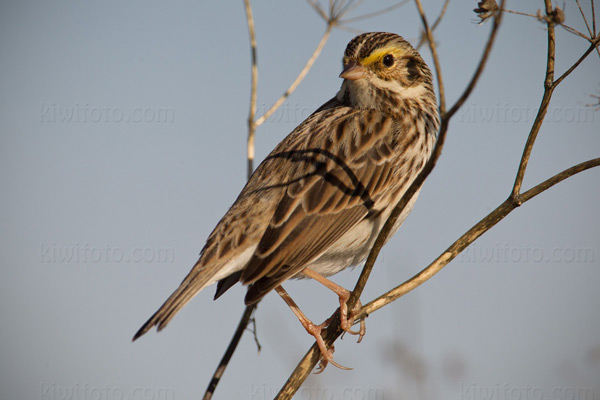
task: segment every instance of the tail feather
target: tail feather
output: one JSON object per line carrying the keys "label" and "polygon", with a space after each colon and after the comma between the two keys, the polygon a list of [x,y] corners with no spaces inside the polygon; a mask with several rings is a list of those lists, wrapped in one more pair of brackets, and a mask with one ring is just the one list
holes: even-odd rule
{"label": "tail feather", "polygon": [[198,274],[197,264],[185,278],[180,285],[163,304],[135,334],[131,340],[134,341],[156,326],[158,331],[162,330],[179,311],[197,294],[205,287],[211,283],[212,274]]}

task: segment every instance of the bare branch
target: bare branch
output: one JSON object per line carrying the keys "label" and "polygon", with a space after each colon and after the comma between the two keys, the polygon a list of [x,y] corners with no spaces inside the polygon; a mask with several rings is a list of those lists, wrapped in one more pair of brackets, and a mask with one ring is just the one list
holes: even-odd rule
{"label": "bare branch", "polygon": [[579,0],[576,0],[576,5],[577,3],[578,8],[583,19],[587,29],[590,36],[591,37],[595,36],[592,32],[592,31],[589,25],[586,17],[584,12],[583,11],[580,3]]}
{"label": "bare branch", "polygon": [[[398,8],[407,3],[410,0],[403,0],[393,5],[377,11],[361,15],[361,16],[350,18],[344,20],[340,20],[340,24],[347,24],[355,22],[362,20],[371,18],[385,14],[390,12]],[[450,0],[446,0],[447,3]]]}
{"label": "bare branch", "polygon": [[[527,139],[518,169],[512,192],[512,198],[518,199],[530,155],[538,133],[543,123],[551,97],[555,87],[553,84],[554,80],[555,52],[555,22],[550,18],[546,19],[547,29],[547,61],[544,85],[544,91],[539,109]],[[551,0],[545,0],[546,10],[546,14],[550,14],[552,10]]]}
{"label": "bare branch", "polygon": [[593,33],[594,38],[597,34],[596,28],[595,11],[594,0],[590,0],[592,13],[592,17]]}
{"label": "bare branch", "polygon": [[[449,119],[464,103],[476,85],[484,69],[493,45],[502,17],[502,13],[497,13],[493,21],[493,25],[490,32],[487,43],[485,47],[477,68],[471,80],[462,94],[448,112],[445,117]],[[501,0],[500,9],[504,9],[505,0]]]}
{"label": "bare branch", "polygon": [[326,21],[330,18],[328,16],[325,12],[320,6],[318,3],[313,0],[306,0],[321,17],[323,19]]}
{"label": "bare branch", "polygon": [[502,9],[503,12],[510,13],[518,15],[526,16],[531,17],[537,19],[537,17],[536,15],[522,12],[510,10],[508,9]]}
{"label": "bare branch", "polygon": [[564,24],[560,24],[564,29],[568,31],[568,32],[580,37],[589,41],[592,40],[592,39],[579,31],[569,26]]}
{"label": "bare branch", "polygon": [[258,75],[256,41],[254,23],[250,1],[251,0],[244,0],[245,9],[247,18],[247,24],[249,32],[251,55],[251,90],[250,107],[248,119],[247,157],[247,179],[249,179],[253,171],[253,163],[255,155],[255,133],[257,125],[255,122],[257,99],[257,93]]}
{"label": "bare branch", "polygon": [[427,40],[428,40],[434,63],[434,66],[438,83],[439,96],[440,100],[439,101],[440,113],[443,114],[446,112],[444,83],[443,85],[441,66],[438,56],[434,38],[433,37],[433,33],[429,26],[427,19],[425,14],[420,0],[414,0],[420,15]]}
{"label": "bare branch", "polygon": [[304,78],[305,77],[320,54],[330,35],[333,25],[329,24],[328,25],[317,46],[309,59],[303,68],[287,90],[283,94],[265,113],[265,114],[258,118],[255,122],[256,127],[262,125],[283,103],[293,92]]}
{"label": "bare branch", "polygon": [[553,87],[555,87],[561,83],[566,77],[576,69],[579,65],[594,49],[598,50],[598,46],[600,43],[600,35],[592,41],[590,46],[574,64],[566,71],[553,83]]}
{"label": "bare branch", "polygon": [[363,306],[356,318],[363,318],[376,311],[416,288],[424,283],[436,274],[466,248],[482,235],[498,223],[511,212],[522,204],[564,180],[574,175],[594,167],[600,166],[600,157],[576,165],[557,174],[522,194],[519,203],[510,197],[493,211],[481,220],[457,240],[434,261],[430,265],[408,280]]}
{"label": "bare branch", "polygon": [[[254,24],[250,0],[244,0],[244,3],[250,40],[251,60],[251,87],[250,106],[248,120],[247,155],[247,179],[250,179],[253,171],[253,164],[255,152],[255,133],[256,127],[255,120],[257,97],[257,86],[258,76],[256,42]],[[216,388],[230,361],[258,303],[253,305],[247,306],[241,318],[237,328],[224,354],[215,371],[203,396],[203,400],[210,400],[215,392]]]}
{"label": "bare branch", "polygon": [[[544,118],[554,90],[567,76],[571,74],[590,53],[597,47],[600,42],[600,36],[595,38],[592,42],[590,46],[574,64],[557,79],[554,81],[555,55],[555,24],[551,18],[546,19],[547,27],[548,42],[546,75],[544,83],[544,92],[539,109],[529,134],[521,159],[512,192],[512,196],[516,199],[519,198],[521,188],[528,162],[533,146],[543,123]],[[546,12],[551,11],[551,0],[546,0]]]}
{"label": "bare branch", "polygon": [[567,169],[540,183],[522,194],[521,195],[521,200],[525,202],[564,180],[574,175],[591,168],[600,166],[600,158],[596,158],[581,163]]}
{"label": "bare branch", "polygon": [[203,397],[203,400],[209,400],[211,399],[222,376],[232,356],[235,351],[244,332],[258,303],[247,306],[245,310],[227,349],[218,365],[208,386]]}
{"label": "bare branch", "polygon": [[[439,15],[434,23],[431,27],[431,30],[433,33],[445,15],[447,8],[449,4],[450,0],[445,0]],[[422,33],[419,41],[415,48],[418,49],[422,46],[427,39],[426,38],[425,32],[423,31]]]}

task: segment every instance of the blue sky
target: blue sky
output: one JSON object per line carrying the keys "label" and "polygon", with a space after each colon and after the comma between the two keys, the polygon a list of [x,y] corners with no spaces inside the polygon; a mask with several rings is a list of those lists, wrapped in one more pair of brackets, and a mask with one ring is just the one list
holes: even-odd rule
{"label": "blue sky", "polygon": [[[0,5],[1,89],[0,182],[2,186],[0,312],[4,322],[0,344],[0,397],[16,399],[101,398],[193,398],[204,390],[242,312],[244,289],[238,286],[214,303],[212,290],[203,291],[159,334],[151,332],[132,345],[130,337],[180,283],[192,266],[208,234],[243,186],[246,174],[245,143],[250,81],[248,37],[242,2],[25,2]],[[367,335],[360,345],[348,336],[336,344],[335,360],[354,369],[348,372],[329,367],[322,375],[310,376],[298,399],[418,398],[423,399],[479,399],[491,394],[566,399],[573,393],[600,395],[600,320],[596,317],[600,301],[599,170],[590,170],[564,182],[517,209],[426,284],[367,319]],[[413,275],[508,196],[531,122],[541,99],[546,47],[545,26],[530,18],[507,14],[488,66],[473,94],[452,121],[442,157],[425,185],[412,214],[384,250],[361,300],[366,302]],[[598,54],[592,54],[557,90],[530,161],[524,185],[525,189],[578,162],[599,156],[600,113],[586,106],[600,90]],[[277,295],[266,296],[256,315],[260,354],[250,334],[245,336],[218,390],[217,398],[272,398],[312,342]],[[258,112],[266,110],[297,75],[320,38],[325,25],[305,2],[254,3],[259,69]],[[257,161],[263,158],[286,134],[338,90],[342,52],[355,33],[336,29],[310,73],[284,106],[257,131]],[[449,103],[458,97],[471,75],[491,26],[475,24],[474,2],[454,2],[436,33]],[[352,24],[357,31],[392,31],[415,43],[421,27],[413,3],[386,15]],[[336,307],[337,298],[314,282],[287,282],[286,289],[315,322],[328,317]],[[562,72],[587,48],[586,42],[557,29],[557,71]],[[585,29],[573,2],[566,2],[566,22],[580,30]],[[352,288],[359,270],[340,272],[335,281]],[[534,13],[542,2],[507,2],[510,8]],[[352,16],[380,9],[392,2],[365,2]],[[424,2],[433,19],[442,2]],[[431,55],[422,48],[424,59],[431,65]]]}

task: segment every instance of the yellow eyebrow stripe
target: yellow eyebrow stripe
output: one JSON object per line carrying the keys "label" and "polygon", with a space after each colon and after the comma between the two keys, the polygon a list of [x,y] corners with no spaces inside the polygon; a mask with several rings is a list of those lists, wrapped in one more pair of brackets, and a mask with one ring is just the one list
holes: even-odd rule
{"label": "yellow eyebrow stripe", "polygon": [[404,52],[397,47],[391,46],[388,47],[380,48],[371,53],[369,56],[364,58],[360,61],[362,65],[367,66],[381,60],[384,56],[388,54],[392,54],[396,58],[401,57]]}

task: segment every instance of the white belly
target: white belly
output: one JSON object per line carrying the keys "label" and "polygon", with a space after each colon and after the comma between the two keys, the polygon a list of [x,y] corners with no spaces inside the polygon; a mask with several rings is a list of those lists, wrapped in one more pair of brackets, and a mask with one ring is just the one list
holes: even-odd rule
{"label": "white belly", "polygon": [[[381,213],[379,217],[375,219],[363,221],[350,230],[316,259],[306,266],[324,276],[329,276],[335,274],[348,267],[356,266],[365,261],[380,231],[392,210],[391,208]],[[397,220],[392,230],[386,239],[386,243],[400,227],[410,212],[418,196],[418,191],[410,201]],[[301,272],[293,278],[306,278]]]}

